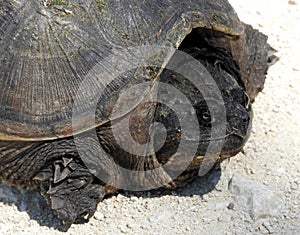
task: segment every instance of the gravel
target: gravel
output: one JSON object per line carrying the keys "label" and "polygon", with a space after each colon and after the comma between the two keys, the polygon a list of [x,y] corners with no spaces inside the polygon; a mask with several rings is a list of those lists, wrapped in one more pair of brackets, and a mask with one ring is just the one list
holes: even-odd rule
{"label": "gravel", "polygon": [[[300,121],[300,101],[299,97],[300,89],[300,33],[299,29],[300,21],[300,2],[296,0],[254,0],[250,1],[242,0],[230,0],[242,20],[252,25],[269,36],[269,41],[272,46],[277,49],[280,60],[270,69],[264,90],[258,97],[253,106],[255,113],[252,135],[243,152],[220,165],[221,169],[216,168],[208,175],[201,179],[197,179],[185,188],[169,191],[157,191],[149,193],[125,194],[112,197],[99,204],[97,212],[89,223],[81,225],[72,225],[65,234],[218,234],[300,234]],[[63,234],[65,227],[37,193],[21,189],[16,189],[1,183],[0,188],[0,234]],[[265,187],[270,188],[278,193],[277,200],[281,201],[284,209],[277,209],[275,217],[272,213],[253,219],[250,215],[228,190],[228,185],[233,176],[242,177],[261,190]],[[254,191],[255,195],[261,191]]]}

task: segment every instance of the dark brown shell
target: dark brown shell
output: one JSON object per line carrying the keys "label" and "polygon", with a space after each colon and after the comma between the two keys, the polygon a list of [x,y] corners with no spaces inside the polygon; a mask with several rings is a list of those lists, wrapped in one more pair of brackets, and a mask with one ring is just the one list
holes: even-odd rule
{"label": "dark brown shell", "polygon": [[[238,50],[245,44],[245,40],[231,43],[233,37],[244,37],[244,24],[240,22],[235,12],[226,0],[203,1],[195,0],[187,0],[145,1],[135,0],[121,1],[95,0],[83,1],[79,0],[59,1],[22,0],[18,1],[4,0],[0,4],[0,140],[12,140],[35,141],[53,139],[71,136],[74,128],[78,133],[94,126],[84,126],[84,119],[86,110],[84,106],[80,110],[82,121],[78,126],[72,126],[72,111],[74,99],[78,92],[79,85],[91,69],[104,58],[119,49],[147,44],[169,43],[170,48],[178,48],[185,37],[195,28],[207,28],[222,32],[222,36],[215,41],[216,45],[224,41],[231,52],[242,61],[244,57],[248,60],[248,56]],[[108,94],[101,107],[95,125],[101,125],[108,120],[107,114],[110,107],[110,100],[126,86],[140,82],[133,74],[137,71],[132,71],[128,79],[114,81],[115,85]],[[158,74],[144,74],[143,79],[155,79]],[[246,86],[249,78],[244,76]],[[241,72],[247,71],[246,66]],[[250,95],[255,97],[255,91]],[[230,37],[229,42],[225,37]]]}

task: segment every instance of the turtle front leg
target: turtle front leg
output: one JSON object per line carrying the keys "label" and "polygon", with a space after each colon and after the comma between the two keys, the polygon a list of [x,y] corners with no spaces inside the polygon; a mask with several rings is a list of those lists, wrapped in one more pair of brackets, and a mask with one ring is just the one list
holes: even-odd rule
{"label": "turtle front leg", "polygon": [[[105,192],[104,184],[91,173],[79,156],[73,138],[44,142],[8,142],[0,141],[0,178],[12,185],[29,188],[37,188],[53,209],[57,211],[58,216],[67,224],[78,223],[83,223],[94,214],[98,203],[103,199]],[[81,148],[90,148],[94,143],[86,138],[83,138]],[[101,167],[102,163],[100,159],[97,166],[100,171],[106,171],[105,167]],[[94,156],[89,156],[93,159],[97,158]]]}
{"label": "turtle front leg", "polygon": [[[98,204],[106,194],[114,193],[117,190],[112,186],[118,171],[115,166],[113,159],[108,158],[103,152],[99,150],[99,143],[97,138],[90,137],[89,133],[84,134],[76,137],[76,141],[72,138],[56,140],[48,143],[43,143],[41,148],[38,152],[37,158],[45,158],[46,160],[43,165],[32,179],[35,182],[40,186],[40,192],[51,206],[58,213],[58,217],[68,224],[77,223],[83,223],[88,221],[96,210]],[[46,158],[40,155],[47,155]]]}

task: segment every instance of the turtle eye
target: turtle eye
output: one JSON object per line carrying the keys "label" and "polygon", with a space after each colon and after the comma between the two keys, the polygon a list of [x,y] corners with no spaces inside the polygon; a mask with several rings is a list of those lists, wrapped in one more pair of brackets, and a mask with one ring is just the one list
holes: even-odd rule
{"label": "turtle eye", "polygon": [[198,118],[202,121],[203,124],[210,124],[214,122],[214,118],[212,117],[215,115],[211,115],[211,113],[207,105],[207,102],[205,101],[201,101],[194,106],[194,107],[197,113]]}
{"label": "turtle eye", "polygon": [[209,112],[208,111],[204,111],[202,115],[202,119],[206,122],[211,122],[211,117]]}

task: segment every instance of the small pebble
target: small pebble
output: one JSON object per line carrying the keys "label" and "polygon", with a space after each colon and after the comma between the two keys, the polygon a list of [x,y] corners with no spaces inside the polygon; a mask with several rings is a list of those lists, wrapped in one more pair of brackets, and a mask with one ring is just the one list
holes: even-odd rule
{"label": "small pebble", "polygon": [[97,220],[103,220],[104,218],[104,217],[103,213],[99,212],[97,212],[94,214],[94,218]]}
{"label": "small pebble", "polygon": [[202,195],[202,197],[203,201],[207,202],[209,199],[209,198],[208,194],[206,194]]}
{"label": "small pebble", "polygon": [[298,185],[296,183],[292,183],[291,186],[292,191],[293,190],[297,190],[298,189]]}
{"label": "small pebble", "polygon": [[127,231],[126,227],[122,226],[123,225],[118,225],[117,227],[121,232],[122,233],[127,233]]}
{"label": "small pebble", "polygon": [[229,210],[235,209],[234,208],[234,204],[233,203],[229,203],[227,207]]}
{"label": "small pebble", "polygon": [[288,3],[290,5],[297,5],[298,4],[296,0],[289,0]]}
{"label": "small pebble", "polygon": [[133,202],[134,202],[138,201],[138,197],[137,197],[134,196],[129,199]]}
{"label": "small pebble", "polygon": [[127,225],[126,223],[126,227],[130,229],[132,229],[134,226],[133,225],[128,223]]}

